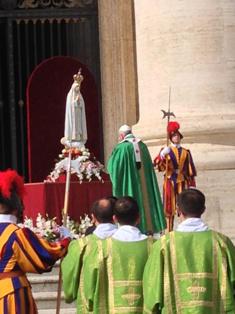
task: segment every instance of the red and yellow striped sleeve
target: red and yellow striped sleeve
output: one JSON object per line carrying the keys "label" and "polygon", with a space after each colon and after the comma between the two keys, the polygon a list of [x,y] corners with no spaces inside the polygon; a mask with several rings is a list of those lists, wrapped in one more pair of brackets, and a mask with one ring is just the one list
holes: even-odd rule
{"label": "red and yellow striped sleeve", "polygon": [[26,228],[16,230],[16,238],[13,245],[13,249],[15,258],[15,261],[23,272],[35,272],[40,273],[44,271],[49,270],[53,266],[57,259],[65,255],[69,240],[67,239],[58,242],[50,243],[43,239],[39,239],[30,229]]}

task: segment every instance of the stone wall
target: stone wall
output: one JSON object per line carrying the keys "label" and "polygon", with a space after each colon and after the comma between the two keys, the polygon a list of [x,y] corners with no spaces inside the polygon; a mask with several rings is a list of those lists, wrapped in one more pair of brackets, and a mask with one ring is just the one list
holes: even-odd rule
{"label": "stone wall", "polygon": [[[199,0],[195,1],[181,0],[108,0],[99,0],[99,7],[100,43],[103,120],[105,155],[106,161],[117,140],[117,131],[122,123],[135,124],[134,129],[135,134],[143,139],[148,145],[153,158],[165,143],[166,121],[162,119],[161,109],[167,110],[169,99],[169,87],[171,87],[171,108],[181,125],[181,131],[184,136],[183,145],[191,150],[198,172],[197,185],[205,192],[207,199],[207,209],[206,218],[212,227],[221,231],[235,239],[235,230],[232,225],[235,218],[234,204],[235,200],[235,136],[235,25],[235,1],[227,0],[216,1],[212,0]],[[158,174],[159,182],[163,177]]]}
{"label": "stone wall", "polygon": [[[156,155],[162,145],[165,145],[166,120],[162,120],[161,108],[167,111],[169,98],[169,87],[171,87],[171,108],[181,125],[181,130],[184,136],[183,145],[191,150],[198,170],[197,187],[206,193],[207,205],[206,219],[212,227],[227,234],[235,239],[235,231],[233,227],[235,216],[235,180],[234,176],[235,170],[235,65],[235,2],[229,0],[225,1],[199,0],[198,1],[176,0],[171,1],[165,0],[135,0],[135,7],[138,85],[140,120],[134,129],[135,133],[144,139],[149,146],[152,156]],[[158,178],[162,179],[159,173]]]}

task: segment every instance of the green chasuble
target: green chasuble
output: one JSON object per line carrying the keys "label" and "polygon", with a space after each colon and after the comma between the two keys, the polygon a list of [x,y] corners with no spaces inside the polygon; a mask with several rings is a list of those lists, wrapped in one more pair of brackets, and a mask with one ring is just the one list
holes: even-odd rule
{"label": "green chasuble", "polygon": [[125,141],[118,144],[114,149],[108,163],[108,171],[110,175],[112,183],[113,195],[117,197],[126,196],[132,196],[137,202],[140,208],[141,220],[139,228],[140,228],[142,232],[152,231],[157,233],[165,229],[166,225],[160,193],[155,172],[153,167],[151,157],[147,147],[142,141],[138,142],[140,151],[141,161],[141,166],[138,170],[133,145],[129,140],[136,139],[132,134],[125,136]]}
{"label": "green chasuble", "polygon": [[66,302],[70,303],[76,300],[78,292],[79,285],[82,285],[81,280],[81,271],[84,259],[85,251],[87,256],[89,254],[90,250],[97,245],[98,238],[93,234],[84,237],[77,240],[72,240],[68,247],[68,251],[61,264],[63,288]]}
{"label": "green chasuble", "polygon": [[235,249],[230,239],[223,235],[214,231],[192,232],[180,232],[174,231],[161,238],[153,247],[152,252],[146,265],[144,273],[143,285],[144,291],[144,313],[181,314],[210,314],[235,313],[235,301],[234,297],[235,281]]}
{"label": "green chasuble", "polygon": [[62,271],[63,285],[66,301],[71,302],[76,300],[77,306],[77,313],[110,314],[127,314],[134,313],[143,314],[143,303],[142,280],[144,268],[146,262],[153,242],[152,238],[136,242],[125,242],[112,239],[101,240],[94,236],[89,239],[89,235],[85,241],[82,239],[74,241],[70,244],[68,252],[62,263]]}

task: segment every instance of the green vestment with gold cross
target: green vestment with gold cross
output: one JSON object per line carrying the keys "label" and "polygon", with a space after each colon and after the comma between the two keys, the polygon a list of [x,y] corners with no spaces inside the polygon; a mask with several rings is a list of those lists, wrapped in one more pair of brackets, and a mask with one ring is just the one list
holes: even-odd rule
{"label": "green vestment with gold cross", "polygon": [[144,268],[146,262],[153,243],[153,238],[148,238],[140,241],[130,242],[121,241],[110,238],[102,241],[93,235],[87,237],[88,239],[81,239],[74,241],[70,244],[67,256],[63,259],[62,266],[63,285],[66,302],[76,301],[77,307],[77,313],[110,314],[131,314],[139,314],[143,313],[143,301],[142,280]]}
{"label": "green vestment with gold cross", "polygon": [[145,268],[143,281],[144,293],[144,313],[181,314],[212,314],[235,313],[235,301],[234,297],[235,281],[235,249],[229,238],[217,232],[211,231],[193,232],[186,232],[174,231],[164,236],[153,246],[151,254]]}

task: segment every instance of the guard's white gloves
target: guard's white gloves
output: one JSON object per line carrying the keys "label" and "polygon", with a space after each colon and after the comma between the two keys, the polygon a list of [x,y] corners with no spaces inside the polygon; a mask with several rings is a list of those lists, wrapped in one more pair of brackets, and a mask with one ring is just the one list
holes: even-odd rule
{"label": "guard's white gloves", "polygon": [[170,146],[169,148],[168,146],[164,148],[160,153],[160,157],[163,159],[166,157],[164,156],[170,153]]}
{"label": "guard's white gloves", "polygon": [[61,226],[59,227],[60,237],[63,238],[72,238],[72,236],[69,229],[63,226]]}

